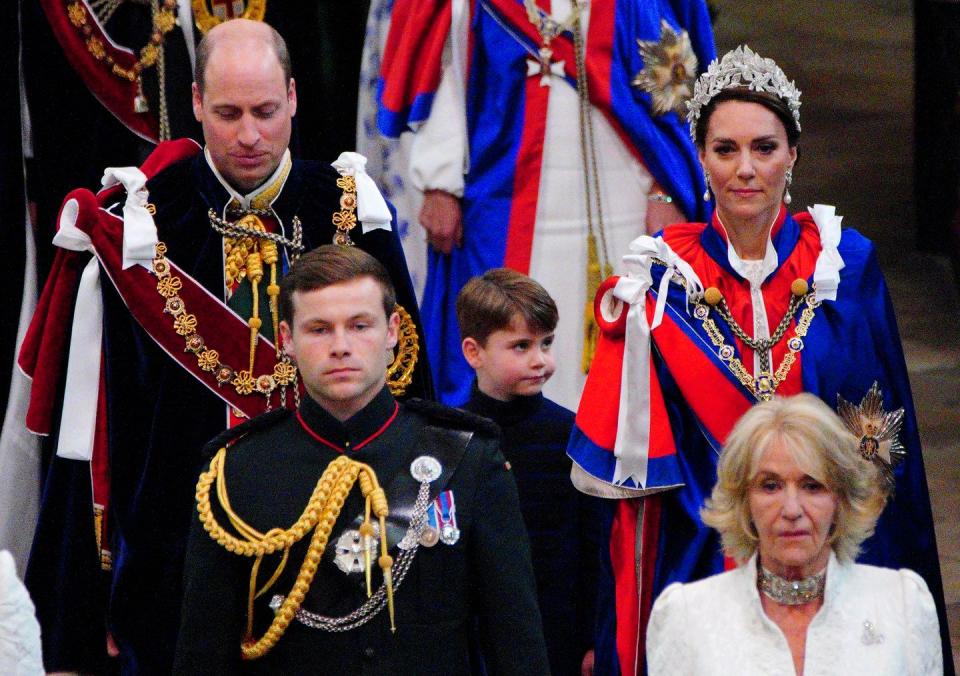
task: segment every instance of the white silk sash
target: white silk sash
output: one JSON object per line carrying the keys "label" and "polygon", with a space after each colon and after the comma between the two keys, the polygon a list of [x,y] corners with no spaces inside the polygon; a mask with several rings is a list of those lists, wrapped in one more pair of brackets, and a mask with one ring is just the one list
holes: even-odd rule
{"label": "white silk sash", "polygon": [[[88,461],[92,459],[99,395],[102,354],[103,313],[98,257],[89,235],[78,228],[79,202],[72,198],[66,202],[61,211],[58,230],[53,239],[54,246],[73,251],[87,251],[94,254],[83,270],[78,288],[72,324],[64,394],[56,455],[68,459]],[[104,188],[122,184],[127,195],[123,210],[123,270],[137,264],[151,270],[158,240],[156,225],[147,208],[146,176],[136,167],[107,168],[101,182]]]}
{"label": "white silk sash", "polygon": [[[703,288],[698,276],[688,264],[676,255],[662,237],[655,238],[644,235],[630,243],[631,253],[623,258],[627,274],[620,278],[613,291],[614,297],[629,305],[626,327],[617,432],[613,454],[617,459],[613,480],[614,484],[620,485],[631,478],[638,488],[646,488],[650,433],[650,351],[651,331],[661,324],[665,309],[670,281],[675,271],[686,280],[687,302],[703,293]],[[654,257],[667,265],[658,286],[657,301],[652,320],[648,325],[645,305],[648,292],[653,283],[651,269]]]}
{"label": "white silk sash", "polygon": [[[57,446],[57,455],[67,459],[88,461],[92,459],[100,381],[103,305],[100,291],[99,262],[95,254],[84,268],[80,279],[72,323],[65,388]],[[78,200],[72,199],[65,203],[61,211],[59,229],[53,239],[54,245],[69,250],[95,252],[90,237],[76,226],[79,209]]]}

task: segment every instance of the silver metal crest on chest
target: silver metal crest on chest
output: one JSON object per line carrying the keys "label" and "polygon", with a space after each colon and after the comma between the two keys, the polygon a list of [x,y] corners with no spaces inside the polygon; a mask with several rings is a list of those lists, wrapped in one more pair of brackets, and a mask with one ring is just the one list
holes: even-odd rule
{"label": "silver metal crest on chest", "polygon": [[442,467],[440,463],[436,458],[426,455],[417,457],[411,464],[410,469],[412,477],[420,483],[430,483],[436,480],[442,474]]}
{"label": "silver metal crest on chest", "polygon": [[[348,574],[363,573],[365,569],[363,543],[363,539],[358,529],[347,529],[340,536],[335,545],[335,555],[334,562],[341,571]],[[374,530],[374,536],[371,540],[370,547],[371,557],[374,561],[378,555],[379,539],[379,524],[372,522]]]}

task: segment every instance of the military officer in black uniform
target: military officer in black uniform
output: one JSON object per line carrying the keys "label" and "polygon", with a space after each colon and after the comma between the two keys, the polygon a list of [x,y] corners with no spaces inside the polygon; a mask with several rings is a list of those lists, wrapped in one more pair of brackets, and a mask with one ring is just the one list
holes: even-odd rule
{"label": "military officer in black uniform", "polygon": [[499,450],[495,429],[486,420],[432,403],[397,403],[385,385],[385,372],[399,330],[392,285],[380,262],[358,249],[328,245],[302,256],[281,284],[282,341],[299,368],[306,392],[297,411],[271,412],[215,439],[207,448],[216,455],[198,483],[198,509],[188,542],[183,613],[174,672],[181,674],[257,673],[310,674],[469,674],[478,667],[469,645],[472,633],[478,630],[484,667],[491,674],[545,674],[549,672],[527,540],[514,481]]}

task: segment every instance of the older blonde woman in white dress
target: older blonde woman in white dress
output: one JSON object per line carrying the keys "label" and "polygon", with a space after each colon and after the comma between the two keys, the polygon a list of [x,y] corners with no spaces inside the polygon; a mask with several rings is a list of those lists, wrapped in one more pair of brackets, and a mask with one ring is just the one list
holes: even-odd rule
{"label": "older blonde woman in white dress", "polygon": [[819,675],[824,674],[923,675],[944,673],[935,603],[922,577],[907,569],[895,570],[853,563],[861,542],[870,535],[887,499],[886,485],[875,464],[862,458],[857,441],[828,406],[811,394],[761,402],[745,414],[730,433],[718,464],[718,480],[702,514],[703,521],[720,532],[726,553],[740,564],[736,569],[693,583],[668,585],[654,605],[646,639],[649,674]]}

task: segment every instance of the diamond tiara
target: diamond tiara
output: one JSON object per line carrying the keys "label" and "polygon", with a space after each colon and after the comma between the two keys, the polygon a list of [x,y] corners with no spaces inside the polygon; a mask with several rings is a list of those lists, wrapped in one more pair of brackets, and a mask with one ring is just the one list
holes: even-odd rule
{"label": "diamond tiara", "polygon": [[724,55],[721,60],[713,60],[705,73],[701,75],[695,85],[693,97],[687,102],[688,112],[687,117],[691,137],[696,143],[696,126],[703,108],[716,96],[724,90],[741,88],[759,92],[765,92],[775,95],[784,101],[791,112],[796,124],[797,132],[801,130],[799,112],[801,92],[797,88],[794,82],[788,80],[781,68],[771,59],[762,57],[744,44]]}

